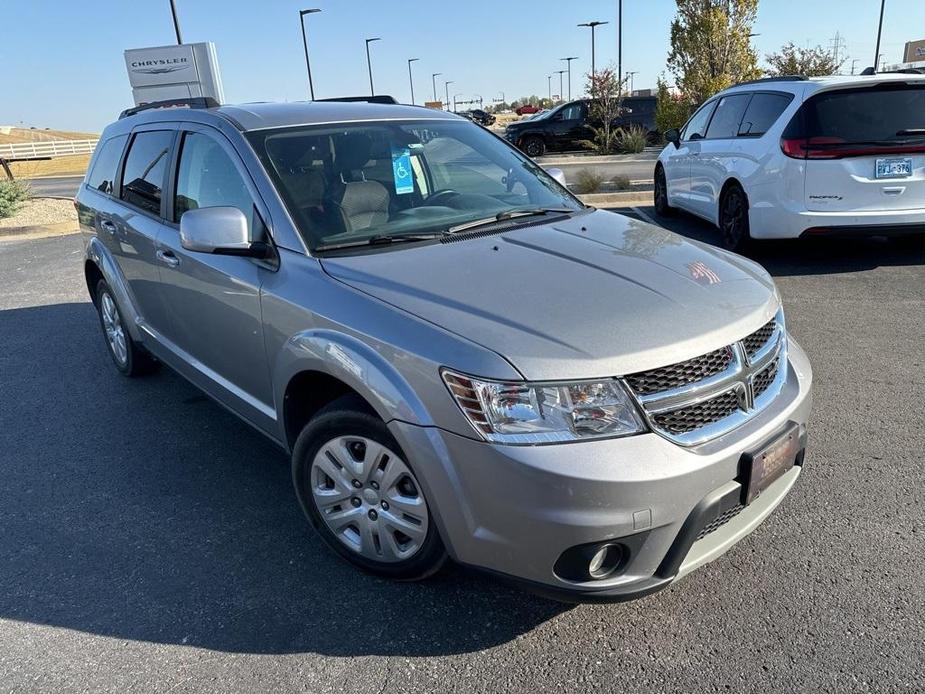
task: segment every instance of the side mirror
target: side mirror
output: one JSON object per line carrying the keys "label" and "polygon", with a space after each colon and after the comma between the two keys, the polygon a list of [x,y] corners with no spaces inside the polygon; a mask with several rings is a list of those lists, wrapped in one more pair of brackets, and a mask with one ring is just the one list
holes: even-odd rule
{"label": "side mirror", "polygon": [[675,145],[675,147],[679,147],[680,141],[680,133],[677,128],[673,128],[668,130],[664,134],[665,140]]}
{"label": "side mirror", "polygon": [[232,207],[210,207],[185,211],[180,220],[180,238],[182,247],[187,250],[196,252],[260,258],[268,257],[268,245],[263,242],[255,242],[251,239],[246,217],[239,209]]}
{"label": "side mirror", "polygon": [[550,168],[546,170],[546,173],[564,187],[567,187],[566,178],[564,172],[559,168]]}

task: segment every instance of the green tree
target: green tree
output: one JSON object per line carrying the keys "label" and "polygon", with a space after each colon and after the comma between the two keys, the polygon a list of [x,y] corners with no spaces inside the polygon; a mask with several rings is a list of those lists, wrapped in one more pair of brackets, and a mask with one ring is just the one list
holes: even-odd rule
{"label": "green tree", "polygon": [[758,67],[758,57],[750,42],[750,36],[757,13],[758,0],[677,0],[677,12],[670,29],[670,49],[667,66],[683,96],[693,104],[699,104],[717,92],[736,83],[760,77],[761,71]]}
{"label": "green tree", "polygon": [[835,74],[845,61],[836,62],[832,53],[819,46],[811,48],[800,48],[791,42],[784,45],[778,53],[771,53],[765,57],[770,67],[765,71],[769,76],[787,75],[824,76]]}
{"label": "green tree", "polygon": [[655,118],[657,130],[662,133],[672,128],[681,128],[691,114],[691,103],[680,95],[674,93],[670,90],[667,81],[660,75],[657,81],[657,100]]}
{"label": "green tree", "polygon": [[614,124],[621,114],[623,85],[619,80],[616,71],[612,66],[599,70],[594,74],[588,74],[587,90],[590,96],[589,111],[589,118],[594,135],[594,144],[599,153],[608,153],[613,151],[616,143],[617,129]]}

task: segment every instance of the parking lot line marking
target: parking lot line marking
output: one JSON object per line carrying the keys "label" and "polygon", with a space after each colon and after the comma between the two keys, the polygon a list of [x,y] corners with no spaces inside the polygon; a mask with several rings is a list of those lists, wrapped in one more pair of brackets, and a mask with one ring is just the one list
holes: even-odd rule
{"label": "parking lot line marking", "polygon": [[662,227],[657,221],[648,214],[643,211],[638,207],[631,207],[634,213],[635,213],[644,221],[655,226]]}

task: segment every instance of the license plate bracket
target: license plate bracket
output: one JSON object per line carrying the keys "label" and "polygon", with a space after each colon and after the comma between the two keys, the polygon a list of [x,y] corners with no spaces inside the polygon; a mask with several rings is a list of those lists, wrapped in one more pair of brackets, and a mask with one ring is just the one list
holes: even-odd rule
{"label": "license plate bracket", "polygon": [[785,430],[754,452],[743,454],[739,478],[743,488],[742,505],[748,505],[753,501],[769,486],[793,467],[796,463],[798,455],[802,447],[799,424],[791,423]]}
{"label": "license plate bracket", "polygon": [[912,175],[912,158],[877,158],[875,164],[875,178],[879,179],[900,178],[906,178]]}

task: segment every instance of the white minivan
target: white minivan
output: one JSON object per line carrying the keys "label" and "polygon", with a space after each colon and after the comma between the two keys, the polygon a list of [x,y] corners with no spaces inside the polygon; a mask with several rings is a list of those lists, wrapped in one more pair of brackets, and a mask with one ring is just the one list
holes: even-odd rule
{"label": "white minivan", "polygon": [[850,235],[925,236],[925,74],[883,73],[865,76],[810,78],[795,76],[768,78],[741,84],[720,92],[702,105],[681,129],[666,132],[667,144],[656,163],[654,197],[657,212],[665,216],[678,207],[718,225],[724,247],[741,251],[751,239],[775,239],[822,235]]}

